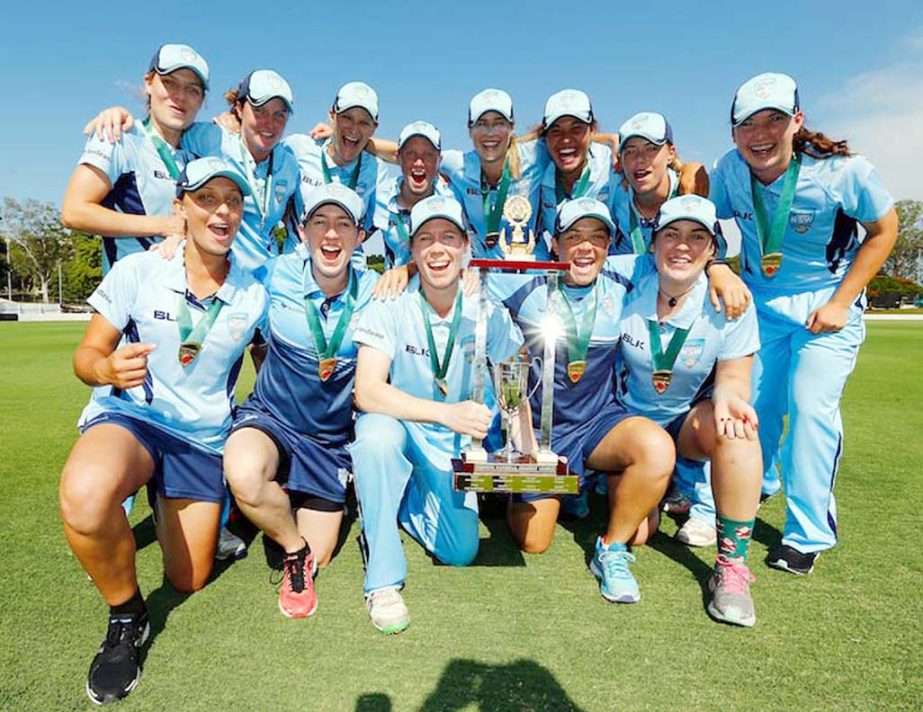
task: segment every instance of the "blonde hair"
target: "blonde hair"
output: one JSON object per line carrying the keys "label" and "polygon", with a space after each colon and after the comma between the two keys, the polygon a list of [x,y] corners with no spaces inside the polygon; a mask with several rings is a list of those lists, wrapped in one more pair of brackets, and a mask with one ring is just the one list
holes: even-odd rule
{"label": "blonde hair", "polygon": [[512,126],[511,128],[510,139],[506,155],[509,165],[510,176],[511,180],[519,180],[522,176],[522,167],[519,153],[517,140],[515,136],[512,132]]}

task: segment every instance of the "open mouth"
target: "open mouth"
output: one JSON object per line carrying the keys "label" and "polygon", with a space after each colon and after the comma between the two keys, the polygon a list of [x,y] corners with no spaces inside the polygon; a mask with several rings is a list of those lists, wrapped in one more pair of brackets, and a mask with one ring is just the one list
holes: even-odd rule
{"label": "open mouth", "polygon": [[641,182],[648,177],[652,175],[653,171],[649,169],[643,169],[632,172],[632,176],[636,182]]}
{"label": "open mouth", "polygon": [[342,252],[342,248],[334,245],[322,245],[320,251],[325,261],[333,262],[337,260]]}
{"label": "open mouth", "polygon": [[345,151],[351,154],[358,153],[359,149],[360,141],[359,137],[344,136],[341,140],[343,147]]}
{"label": "open mouth", "polygon": [[224,222],[212,222],[207,225],[208,228],[217,239],[222,242],[229,239],[231,232],[229,223]]}
{"label": "open mouth", "polygon": [[451,260],[446,259],[442,260],[438,260],[430,261],[426,263],[429,270],[435,273],[441,273],[448,269],[451,264]]}
{"label": "open mouth", "polygon": [[410,171],[409,176],[411,182],[414,187],[423,187],[426,182],[426,170],[415,168]]}
{"label": "open mouth", "polygon": [[767,157],[771,155],[775,148],[775,143],[765,143],[763,144],[755,144],[750,146],[749,149],[752,154],[757,157]]}
{"label": "open mouth", "polygon": [[667,262],[670,266],[677,267],[685,267],[691,264],[692,260],[689,256],[681,255],[676,255],[668,257]]}

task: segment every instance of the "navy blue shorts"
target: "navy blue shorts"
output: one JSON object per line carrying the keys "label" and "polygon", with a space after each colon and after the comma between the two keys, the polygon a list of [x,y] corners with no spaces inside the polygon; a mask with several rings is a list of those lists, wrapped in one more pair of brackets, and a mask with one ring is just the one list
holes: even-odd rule
{"label": "navy blue shorts", "polygon": [[710,399],[713,392],[713,388],[709,388],[706,392],[702,394],[694,400],[686,411],[672,420],[663,427],[672,438],[675,444],[678,446],[679,435],[682,428],[692,409],[701,402]]}
{"label": "navy blue shorts", "polygon": [[154,485],[159,496],[166,497],[220,503],[224,501],[225,487],[221,456],[201,449],[151,423],[119,413],[108,412],[95,416],[80,429],[82,433],[97,425],[112,424],[126,428],[149,453],[154,462],[154,473],[148,487],[149,495]]}
{"label": "navy blue shorts", "polygon": [[[587,476],[586,469],[586,461],[600,443],[611,430],[627,419],[635,416],[615,402],[586,423],[563,436],[558,437],[552,432],[552,448],[557,454],[566,456],[569,470],[580,477],[580,489],[583,490]],[[551,494],[530,494],[514,495],[514,501],[528,502],[558,496]]]}
{"label": "navy blue shorts", "polygon": [[346,498],[346,487],[351,471],[351,460],[344,444],[336,445],[322,443],[306,435],[299,433],[254,402],[249,400],[236,409],[231,432],[247,428],[254,428],[264,433],[273,440],[279,453],[279,466],[275,480],[286,487],[293,496],[293,501],[299,506],[322,511],[340,511]]}

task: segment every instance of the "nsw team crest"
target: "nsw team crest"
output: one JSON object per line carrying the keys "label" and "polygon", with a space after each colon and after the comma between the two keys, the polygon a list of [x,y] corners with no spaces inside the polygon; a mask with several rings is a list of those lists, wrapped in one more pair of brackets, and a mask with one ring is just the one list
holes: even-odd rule
{"label": "nsw team crest", "polygon": [[790,214],[789,221],[791,228],[797,233],[803,235],[807,233],[811,228],[815,218],[815,214],[813,211],[807,212],[798,212],[792,211]]}
{"label": "nsw team crest", "polygon": [[227,322],[230,335],[234,341],[241,341],[246,333],[247,327],[247,315],[244,313],[234,313],[229,316]]}
{"label": "nsw team crest", "polygon": [[278,180],[273,187],[274,195],[276,202],[282,202],[285,198],[287,192],[288,186],[288,180]]}
{"label": "nsw team crest", "polygon": [[686,368],[691,369],[696,365],[703,355],[705,343],[705,339],[700,338],[687,341],[682,348],[678,357],[678,361]]}

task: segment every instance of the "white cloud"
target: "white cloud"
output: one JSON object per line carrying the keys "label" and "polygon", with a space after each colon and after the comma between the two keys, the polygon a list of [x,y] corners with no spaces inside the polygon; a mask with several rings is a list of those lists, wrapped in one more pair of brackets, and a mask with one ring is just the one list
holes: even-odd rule
{"label": "white cloud", "polygon": [[877,168],[890,192],[898,199],[910,198],[923,201],[923,181],[920,177],[920,161],[923,157],[923,56],[923,32],[904,38],[902,45],[921,50],[909,53],[918,56],[884,68],[859,74],[847,81],[839,91],[821,98],[817,106],[824,118],[823,123],[814,124],[808,115],[808,126],[815,126],[833,138],[846,138],[853,150],[866,156]]}

